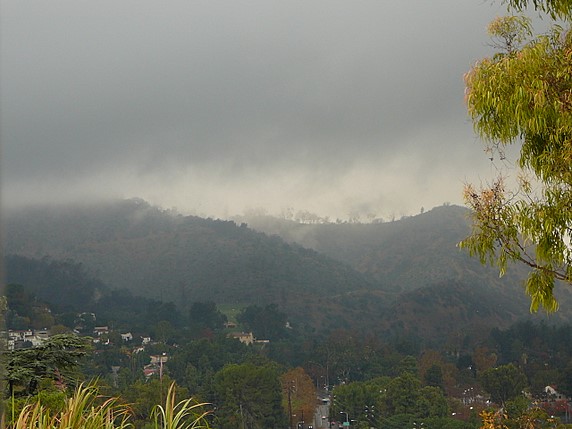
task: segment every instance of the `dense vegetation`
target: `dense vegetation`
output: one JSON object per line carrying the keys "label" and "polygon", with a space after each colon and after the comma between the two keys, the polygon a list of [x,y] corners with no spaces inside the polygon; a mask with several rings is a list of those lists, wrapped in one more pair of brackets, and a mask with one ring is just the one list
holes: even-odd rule
{"label": "dense vegetation", "polygon": [[57,259],[71,258],[83,264],[106,283],[117,288],[126,288],[139,295],[167,301],[210,300],[221,303],[243,303],[294,302],[293,308],[304,297],[319,294],[343,293],[354,290],[369,289],[373,286],[367,278],[348,267],[318,253],[283,241],[277,237],[270,237],[233,222],[178,215],[152,207],[139,200],[113,201],[102,206],[30,209],[6,215],[5,253],[33,257],[50,256]]}
{"label": "dense vegetation", "polygon": [[[225,428],[248,427],[286,427],[291,415],[298,419],[305,414],[307,423],[314,419],[310,411],[316,407],[316,395],[331,394],[330,420],[343,422],[346,415],[359,427],[400,428],[414,423],[445,428],[478,428],[481,422],[480,411],[488,409],[487,398],[510,409],[515,419],[528,417],[520,402],[546,399],[545,386],[556,385],[561,393],[572,394],[572,327],[522,321],[506,329],[491,328],[478,337],[464,337],[455,347],[429,348],[405,336],[381,337],[367,331],[340,329],[327,333],[303,331],[294,326],[286,327],[287,315],[272,304],[266,306],[250,305],[227,315],[213,302],[192,302],[188,314],[182,314],[175,306],[143,299],[113,299],[119,293],[100,288],[104,306],[85,309],[80,302],[57,309],[35,295],[34,288],[11,283],[6,289],[9,307],[8,328],[31,328],[42,323],[51,323],[45,327],[64,334],[51,337],[38,348],[21,348],[9,353],[9,389],[15,396],[5,404],[16,415],[33,396],[55,413],[63,410],[65,396],[72,393],[81,382],[97,378],[100,392],[117,398],[119,404],[131,404],[130,420],[138,427],[151,427],[153,407],[164,402],[171,382],[176,380],[178,397],[209,403],[213,414],[206,418],[213,427]],[[255,337],[270,341],[246,345],[229,335],[241,328],[251,330]],[[551,415],[564,416],[562,403],[546,401],[543,405],[546,419]],[[75,285],[81,289],[83,275],[87,289],[95,282],[78,267]],[[158,371],[148,371],[153,357],[166,356]],[[148,310],[148,324],[143,323],[136,307],[143,309],[156,306],[157,312]],[[94,327],[103,325],[113,327],[98,337]],[[238,328],[224,327],[227,321],[239,322]],[[502,387],[506,378],[514,388],[509,391]],[[83,334],[95,338],[97,342],[81,340]],[[129,331],[133,336],[127,340],[120,335]],[[73,329],[81,334],[69,336]]]}
{"label": "dense vegetation", "polygon": [[475,129],[481,138],[491,159],[504,158],[506,145],[518,146],[518,159],[510,175],[501,171],[495,179],[481,187],[468,185],[465,190],[465,200],[472,210],[473,232],[462,244],[482,261],[497,265],[502,276],[509,262],[517,261],[530,269],[525,288],[533,312],[541,308],[553,313],[559,306],[553,291],[563,287],[569,290],[572,283],[572,254],[569,247],[572,228],[572,212],[569,207],[572,196],[571,142],[572,128],[572,30],[572,4],[566,0],[516,0],[507,2],[512,12],[525,13],[528,6],[534,6],[545,19],[542,29],[535,34],[531,19],[523,14],[499,17],[490,23],[488,29],[492,44],[496,49],[495,54],[477,61],[465,75],[467,108]]}
{"label": "dense vegetation", "polygon": [[[522,317],[528,317],[528,304],[520,283],[526,274],[515,268],[501,280],[494,269],[485,268],[456,246],[469,232],[466,209],[452,206],[443,206],[410,218],[384,223],[297,224],[291,221],[266,218],[249,218],[248,223],[266,233],[256,232],[242,223],[187,217],[151,206],[139,199],[90,206],[28,209],[5,215],[6,237],[4,245],[8,255],[8,282],[35,287],[40,298],[44,297],[42,277],[61,264],[68,264],[66,278],[54,279],[49,286],[59,287],[64,298],[61,305],[72,299],[86,303],[96,296],[101,304],[97,312],[107,311],[106,299],[112,306],[121,302],[125,309],[142,296],[158,302],[174,302],[179,313],[187,315],[193,301],[209,301],[238,308],[252,304],[260,306],[276,303],[280,311],[288,314],[288,321],[307,330],[327,333],[339,328],[374,330],[376,335],[404,335],[445,343],[456,337],[494,326],[505,327]],[[78,296],[74,289],[74,270],[82,269],[92,278],[100,278]],[[41,258],[42,266],[29,267],[25,258]],[[570,312],[561,311],[554,318],[570,321]],[[570,294],[559,294],[563,303],[572,302]],[[415,319],[421,314],[426,320],[421,324]],[[307,248],[291,243],[296,238]],[[137,312],[147,304],[140,302]],[[102,281],[109,286],[106,293]]]}
{"label": "dense vegetation", "polygon": [[[488,409],[487,398],[511,410],[513,420],[529,418],[528,403],[542,401],[545,413],[564,417],[562,403],[546,401],[546,385],[556,385],[561,393],[569,393],[572,376],[571,330],[565,310],[557,318],[527,317],[527,301],[516,299],[514,293],[521,294],[516,283],[490,281],[471,260],[446,244],[460,233],[453,225],[466,225],[462,209],[447,206],[415,217],[384,224],[313,225],[343,232],[330,246],[347,245],[338,254],[362,248],[359,258],[341,263],[234,223],[182,217],[155,209],[139,201],[108,206],[121,213],[118,219],[92,225],[89,211],[64,217],[67,228],[48,213],[39,228],[41,216],[22,214],[19,219],[31,220],[30,230],[15,228],[9,248],[22,250],[5,258],[8,306],[6,321],[10,330],[32,329],[52,335],[51,340],[22,337],[10,355],[9,391],[14,397],[5,406],[15,414],[34,397],[57,412],[81,382],[97,379],[99,392],[131,407],[130,421],[137,427],[151,427],[153,406],[164,403],[171,382],[176,382],[177,396],[211,404],[208,422],[214,427],[283,427],[313,420],[317,396],[329,395],[331,406],[327,420],[341,422],[346,418],[360,427],[396,428],[409,427],[477,428],[481,422],[480,411]],[[141,280],[143,288],[129,289],[100,280],[86,255],[108,258],[129,268],[132,281],[150,260],[144,250],[152,248],[156,274]],[[186,265],[210,260],[211,269],[223,271],[194,291],[194,284],[170,283],[187,272]],[[163,273],[163,295],[144,295]],[[56,341],[74,341],[87,337],[87,344],[69,343],[63,350]],[[514,390],[501,389],[506,379],[519,381]],[[82,226],[81,240],[73,240],[74,223]],[[41,348],[29,348],[42,343],[52,357],[47,362]],[[442,259],[439,265],[421,282],[422,274]],[[36,230],[39,237],[52,231],[46,241],[33,238]],[[81,262],[56,257],[75,254]],[[171,246],[178,248],[161,256],[161,249]],[[452,276],[442,275],[448,262]],[[295,283],[291,273],[301,266]],[[292,293],[274,293],[282,286]],[[188,245],[177,244],[181,233]],[[423,253],[436,259],[424,262]],[[212,293],[218,287],[230,292]],[[264,263],[254,264],[259,255]]]}

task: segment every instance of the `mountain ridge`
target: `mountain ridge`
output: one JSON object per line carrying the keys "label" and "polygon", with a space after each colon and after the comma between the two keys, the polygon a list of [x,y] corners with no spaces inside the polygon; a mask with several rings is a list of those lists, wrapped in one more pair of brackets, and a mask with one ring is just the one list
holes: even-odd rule
{"label": "mountain ridge", "polygon": [[374,284],[368,277],[343,264],[313,250],[285,242],[277,236],[269,236],[230,221],[207,219],[164,212],[139,200],[109,203],[105,206],[25,210],[5,219],[4,253],[37,258],[48,256],[58,259],[75,259],[110,287],[125,288],[149,298],[174,301],[211,300],[220,303],[237,303],[262,304],[270,301],[283,303],[287,307],[294,306],[306,296],[310,301],[317,294],[332,296],[356,290],[373,288]]}
{"label": "mountain ridge", "polygon": [[[430,338],[455,336],[473,326],[505,326],[522,317],[544,317],[528,313],[529,304],[521,285],[527,271],[516,265],[501,279],[495,267],[485,267],[456,246],[469,233],[468,210],[458,206],[442,206],[419,215],[388,223],[299,225],[288,221],[266,218],[225,221],[186,216],[152,206],[141,200],[128,200],[77,208],[26,209],[5,218],[5,253],[37,258],[74,259],[112,288],[125,288],[136,294],[161,301],[171,301],[184,308],[190,301],[209,300],[219,303],[265,304],[276,303],[292,317],[316,329],[329,331],[344,327],[370,331],[380,335],[419,335]],[[552,320],[570,320],[570,311],[561,311]],[[568,293],[560,293],[564,302],[570,302]]]}

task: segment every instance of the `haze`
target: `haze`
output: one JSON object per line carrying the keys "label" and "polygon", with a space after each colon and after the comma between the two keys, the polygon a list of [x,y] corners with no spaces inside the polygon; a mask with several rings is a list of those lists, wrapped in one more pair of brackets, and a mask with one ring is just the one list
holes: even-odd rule
{"label": "haze", "polygon": [[447,202],[462,203],[462,183],[488,177],[496,167],[487,158],[468,121],[463,99],[463,75],[476,60],[492,52],[487,43],[486,26],[493,17],[506,12],[502,5],[476,0],[404,1],[167,1],[13,1],[2,1],[0,73],[3,205],[9,207],[40,203],[138,197],[163,207],[206,216],[227,217],[257,207],[276,214],[285,209],[306,210],[331,218],[373,214],[381,217],[412,214]]}

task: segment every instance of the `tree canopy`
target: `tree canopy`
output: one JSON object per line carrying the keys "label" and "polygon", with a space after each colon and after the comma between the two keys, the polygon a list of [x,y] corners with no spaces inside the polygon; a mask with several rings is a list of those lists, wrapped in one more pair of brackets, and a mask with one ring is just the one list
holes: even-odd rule
{"label": "tree canopy", "polygon": [[504,3],[508,4],[509,7],[518,10],[522,10],[530,6],[534,6],[534,9],[548,14],[553,18],[562,17],[560,18],[569,17],[572,15],[572,3],[568,0],[505,0]]}
{"label": "tree canopy", "polygon": [[507,401],[513,399],[522,394],[523,389],[527,386],[527,380],[525,374],[513,364],[509,364],[493,368],[491,368],[483,372],[480,377],[481,386],[489,393],[493,402],[504,406]]}
{"label": "tree canopy", "polygon": [[88,346],[85,339],[71,335],[62,334],[50,337],[40,345],[32,348],[15,350],[6,352],[6,361],[5,368],[9,391],[13,392],[16,385],[22,385],[25,394],[31,394],[35,393],[41,379],[51,379],[63,385],[74,381],[71,373],[79,364],[79,359],[86,355]]}
{"label": "tree canopy", "polygon": [[286,417],[281,405],[282,398],[280,382],[276,368],[269,364],[262,366],[256,366],[252,364],[229,364],[216,374],[214,381],[217,403],[218,424],[222,429],[242,427],[265,428],[274,428],[283,427],[286,421]]}
{"label": "tree canopy", "polygon": [[492,161],[505,158],[505,146],[513,144],[520,145],[516,177],[510,179],[501,175],[489,184],[479,188],[468,184],[465,189],[465,200],[473,210],[473,234],[460,244],[483,262],[497,264],[502,275],[506,271],[508,262],[521,261],[531,268],[526,284],[526,293],[531,297],[531,310],[536,311],[541,307],[550,312],[559,308],[553,292],[557,280],[572,284],[572,250],[570,246],[572,231],[572,33],[569,28],[572,17],[572,2],[561,0],[511,0],[506,2],[511,10],[521,11],[530,6],[554,19],[549,31],[535,36],[530,19],[520,15],[497,18],[489,26],[489,33],[498,52],[491,57],[479,60],[465,76],[468,111],[476,130],[486,145],[486,151]]}

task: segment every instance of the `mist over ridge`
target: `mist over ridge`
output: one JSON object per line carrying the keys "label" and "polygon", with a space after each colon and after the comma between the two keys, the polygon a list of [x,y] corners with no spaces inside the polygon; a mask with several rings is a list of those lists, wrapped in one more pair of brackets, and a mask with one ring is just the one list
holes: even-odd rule
{"label": "mist over ridge", "polygon": [[[473,326],[505,326],[522,318],[545,318],[542,314],[530,315],[528,299],[522,289],[523,267],[513,266],[502,279],[494,267],[485,267],[456,246],[468,233],[468,210],[458,206],[444,205],[414,216],[387,222],[359,223],[355,222],[303,223],[267,216],[238,218],[233,221],[189,216],[154,206],[139,198],[87,205],[41,207],[22,209],[5,218],[6,236],[3,244],[6,254],[38,259],[68,260],[80,263],[88,272],[113,289],[126,289],[136,296],[175,303],[183,308],[195,300],[211,300],[219,304],[248,305],[276,304],[294,320],[313,329],[330,331],[342,326],[373,330],[380,335],[395,335],[408,332],[433,340]],[[569,320],[570,313],[562,310],[552,320]],[[571,301],[565,289],[558,294],[563,303]],[[456,319],[456,324],[445,323],[445,319]]]}
{"label": "mist over ridge", "polygon": [[[488,175],[492,168],[475,137],[464,106],[462,76],[474,61],[490,51],[483,43],[488,22],[503,10],[503,6],[452,0],[426,4],[322,1],[300,8],[295,4],[258,1],[225,6],[176,0],[164,8],[150,3],[91,3],[80,6],[69,1],[60,10],[35,1],[32,8],[15,1],[4,4],[0,29],[3,45],[0,69],[3,209],[27,205],[139,197],[156,205],[203,217],[228,218],[262,206],[273,215],[292,207],[336,220],[372,214],[388,219],[415,214],[448,201],[460,205],[462,184]],[[428,25],[427,17],[437,17],[441,25]],[[134,6],[141,14],[133,16]]]}

